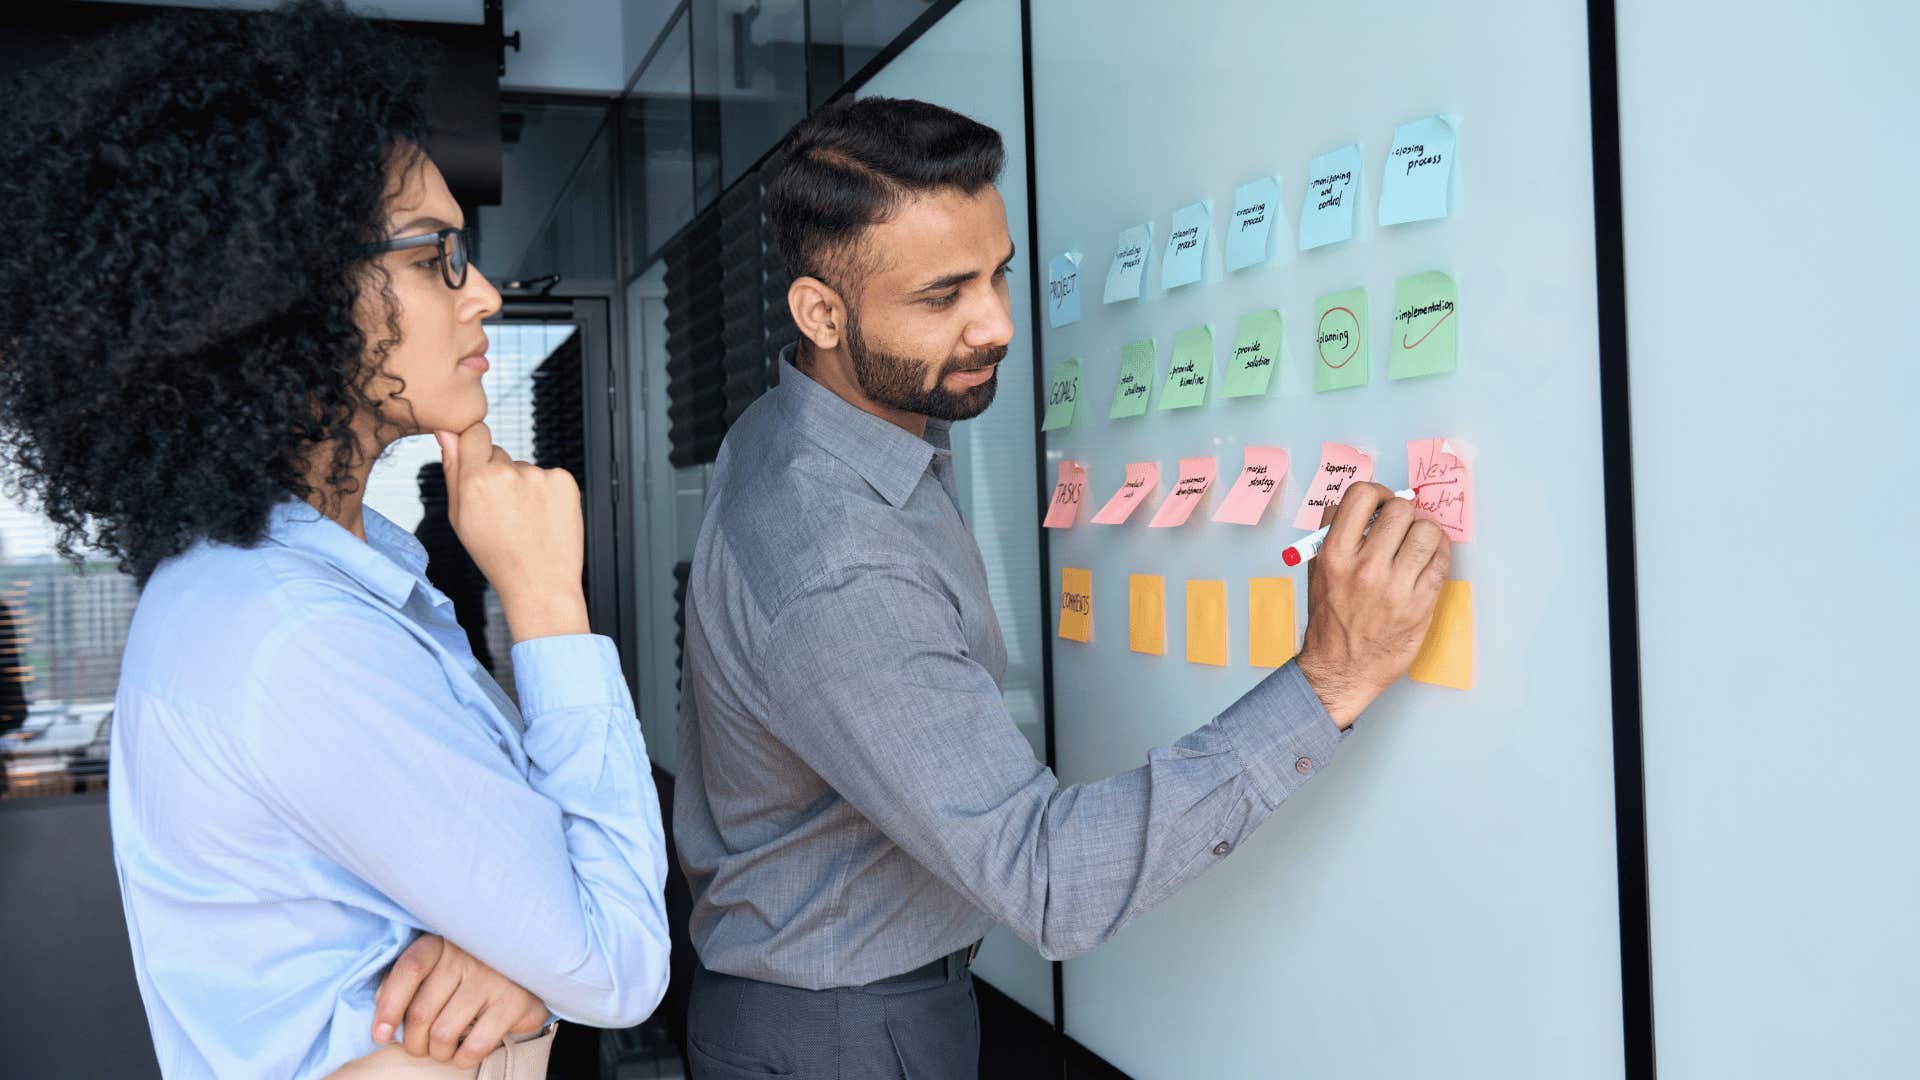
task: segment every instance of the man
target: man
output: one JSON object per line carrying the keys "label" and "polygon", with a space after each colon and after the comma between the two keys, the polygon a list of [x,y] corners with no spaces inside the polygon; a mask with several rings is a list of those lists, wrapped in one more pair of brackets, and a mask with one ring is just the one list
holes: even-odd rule
{"label": "man", "polygon": [[1376,484],[1351,489],[1310,579],[1310,620],[1300,657],[1142,768],[1097,783],[1060,787],[1004,711],[999,685],[1006,659],[981,558],[956,506],[948,427],[987,408],[1013,331],[1006,275],[1014,255],[997,189],[1003,149],[993,130],[928,103],[870,98],[817,113],[794,133],[767,200],[792,281],[787,301],[802,338],[783,356],[780,382],[731,428],[718,461],[689,583],[675,832],[695,900],[690,933],[699,955],[687,1031],[696,1076],[975,1077],[978,1028],[967,965],[977,941],[999,923],[1053,959],[1083,953],[1229,853],[1293,790],[1324,767],[1359,712],[1407,669],[1423,636],[1450,558],[1445,536]]}

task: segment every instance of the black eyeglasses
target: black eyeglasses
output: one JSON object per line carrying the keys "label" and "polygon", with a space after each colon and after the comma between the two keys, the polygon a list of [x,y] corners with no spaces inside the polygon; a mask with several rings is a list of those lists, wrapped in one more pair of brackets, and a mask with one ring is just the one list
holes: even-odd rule
{"label": "black eyeglasses", "polygon": [[437,245],[441,256],[440,267],[443,280],[450,289],[458,290],[464,286],[470,262],[471,237],[466,229],[452,227],[429,233],[392,239],[367,245],[361,249],[363,254],[370,255]]}

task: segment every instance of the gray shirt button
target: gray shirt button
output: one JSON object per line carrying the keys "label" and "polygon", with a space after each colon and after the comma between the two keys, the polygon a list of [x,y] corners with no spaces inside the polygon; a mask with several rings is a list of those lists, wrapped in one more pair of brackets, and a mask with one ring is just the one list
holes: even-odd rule
{"label": "gray shirt button", "polygon": [[1215,846],[1212,850],[1214,855],[1219,856],[1225,856],[1231,851],[1232,847],[1231,843],[1223,841]]}
{"label": "gray shirt button", "polygon": [[1301,757],[1296,761],[1295,766],[1297,772],[1303,775],[1308,774],[1312,771],[1313,765],[1312,760],[1306,757]]}

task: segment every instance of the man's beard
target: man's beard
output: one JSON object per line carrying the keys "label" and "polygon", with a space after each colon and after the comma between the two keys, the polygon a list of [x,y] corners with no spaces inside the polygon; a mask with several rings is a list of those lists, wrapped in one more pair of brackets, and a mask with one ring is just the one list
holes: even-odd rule
{"label": "man's beard", "polygon": [[950,360],[941,366],[931,389],[925,389],[923,382],[929,363],[867,347],[859,328],[859,321],[850,310],[846,342],[858,384],[870,400],[895,409],[940,420],[953,421],[971,419],[985,410],[992,402],[997,388],[997,370],[987,381],[957,393],[947,391],[942,384],[949,374],[980,369],[1003,361],[1008,347],[996,346],[977,351],[968,357]]}

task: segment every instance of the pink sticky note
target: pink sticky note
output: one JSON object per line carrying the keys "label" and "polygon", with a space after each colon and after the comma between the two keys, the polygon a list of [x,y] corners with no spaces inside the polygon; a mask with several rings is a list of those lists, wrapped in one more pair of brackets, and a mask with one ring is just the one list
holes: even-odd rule
{"label": "pink sticky note", "polygon": [[1207,492],[1216,476],[1217,465],[1214,457],[1181,458],[1175,488],[1162,504],[1149,524],[1150,528],[1176,527],[1184,524]]}
{"label": "pink sticky note", "polygon": [[1471,541],[1473,537],[1473,516],[1470,450],[1463,445],[1444,438],[1409,441],[1407,446],[1409,483],[1414,491],[1417,517],[1434,521],[1453,541]]}
{"label": "pink sticky note", "polygon": [[1370,481],[1373,474],[1373,462],[1366,453],[1350,445],[1323,442],[1321,463],[1308,484],[1307,494],[1293,522],[1295,529],[1318,529],[1321,525],[1324,506],[1339,502],[1346,487],[1352,483]]}
{"label": "pink sticky note", "polygon": [[1270,501],[1278,491],[1288,469],[1288,453],[1285,449],[1249,446],[1245,450],[1245,465],[1222,506],[1213,516],[1212,521],[1254,526],[1258,523]]}
{"label": "pink sticky note", "polygon": [[1058,479],[1048,511],[1043,521],[1043,528],[1071,528],[1077,521],[1080,506],[1083,500],[1086,478],[1086,469],[1081,463],[1070,461],[1061,461]]}
{"label": "pink sticky note", "polygon": [[1092,520],[1096,524],[1120,524],[1126,521],[1136,507],[1142,504],[1157,488],[1159,476],[1158,464],[1154,462],[1128,463],[1123,485]]}

